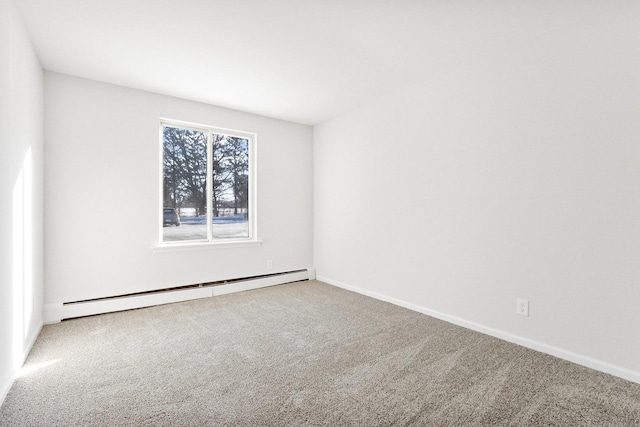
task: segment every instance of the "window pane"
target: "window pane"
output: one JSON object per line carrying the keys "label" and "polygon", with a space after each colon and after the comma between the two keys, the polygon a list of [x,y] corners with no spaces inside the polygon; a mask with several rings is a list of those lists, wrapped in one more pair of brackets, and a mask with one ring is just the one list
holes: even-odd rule
{"label": "window pane", "polygon": [[206,195],[207,159],[207,133],[193,130],[167,126],[163,126],[163,241],[182,241],[207,240],[207,199]]}
{"label": "window pane", "polygon": [[249,238],[249,143],[248,139],[213,133],[212,208],[212,234],[214,239],[227,238]]}

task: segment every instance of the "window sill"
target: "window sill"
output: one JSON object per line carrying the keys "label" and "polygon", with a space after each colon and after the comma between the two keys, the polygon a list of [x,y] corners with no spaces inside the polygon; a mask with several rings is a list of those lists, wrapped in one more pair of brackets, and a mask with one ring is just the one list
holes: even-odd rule
{"label": "window sill", "polygon": [[262,240],[247,240],[245,241],[210,242],[171,243],[163,243],[159,244],[153,248],[153,253],[175,252],[190,251],[195,251],[215,249],[236,248],[253,247],[262,246]]}

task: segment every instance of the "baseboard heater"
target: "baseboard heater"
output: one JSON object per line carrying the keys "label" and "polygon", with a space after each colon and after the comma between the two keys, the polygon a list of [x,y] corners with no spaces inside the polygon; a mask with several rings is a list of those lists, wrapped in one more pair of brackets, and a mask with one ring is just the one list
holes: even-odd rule
{"label": "baseboard heater", "polygon": [[111,312],[121,311],[183,301],[216,296],[287,283],[315,279],[315,272],[311,269],[307,269],[257,276],[239,278],[214,282],[210,282],[144,292],[86,300],[62,303],[61,312],[53,322],[63,320]]}

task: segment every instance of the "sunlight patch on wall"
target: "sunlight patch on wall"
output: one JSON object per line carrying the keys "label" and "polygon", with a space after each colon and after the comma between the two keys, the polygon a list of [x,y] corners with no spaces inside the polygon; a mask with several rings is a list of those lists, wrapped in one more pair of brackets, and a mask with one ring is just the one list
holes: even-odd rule
{"label": "sunlight patch on wall", "polygon": [[24,356],[24,342],[29,329],[34,307],[33,291],[33,201],[32,156],[31,149],[29,149],[15,183],[13,193],[13,245],[13,305],[13,341],[13,364],[16,369],[22,364]]}

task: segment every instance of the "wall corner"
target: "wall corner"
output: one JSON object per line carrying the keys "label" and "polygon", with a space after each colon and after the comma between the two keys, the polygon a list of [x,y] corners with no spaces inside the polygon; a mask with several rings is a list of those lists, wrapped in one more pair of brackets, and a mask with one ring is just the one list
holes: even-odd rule
{"label": "wall corner", "polygon": [[44,304],[43,311],[43,323],[46,325],[53,324],[61,322],[63,315],[63,303],[54,303]]}

